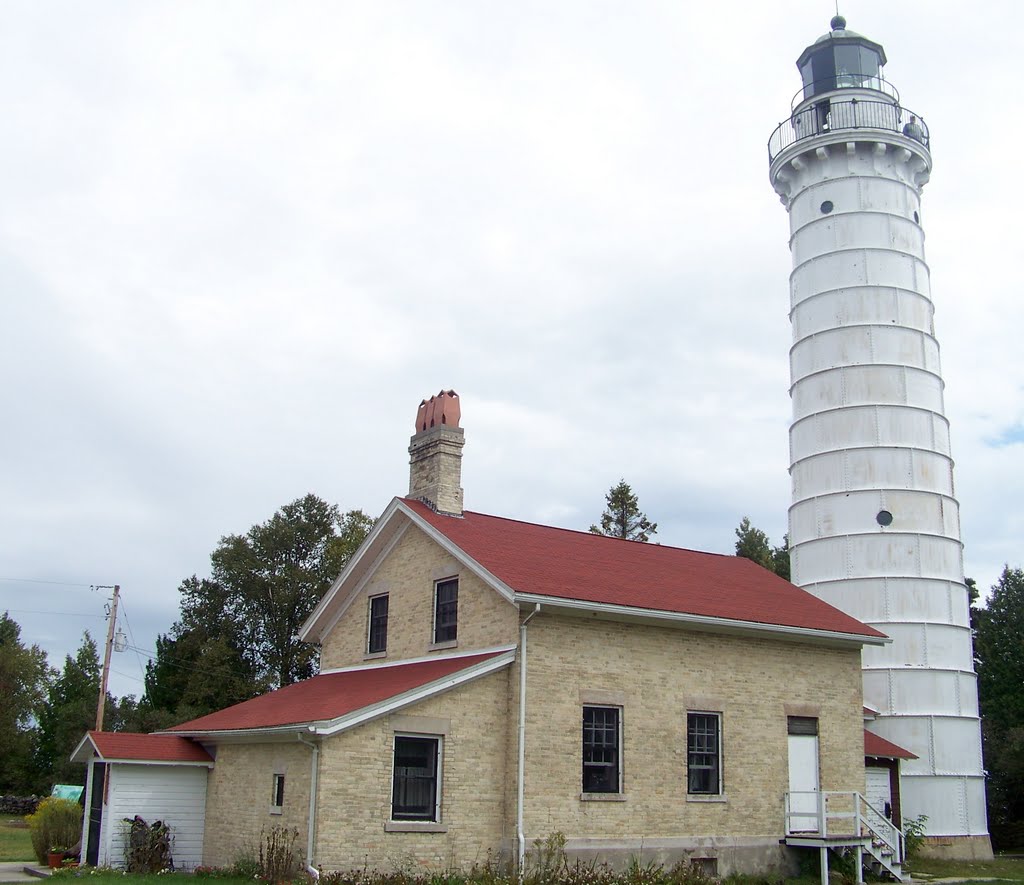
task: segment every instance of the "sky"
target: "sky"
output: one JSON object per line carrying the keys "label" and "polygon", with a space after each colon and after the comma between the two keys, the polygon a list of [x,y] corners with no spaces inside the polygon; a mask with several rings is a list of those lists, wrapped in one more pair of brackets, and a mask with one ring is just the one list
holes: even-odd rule
{"label": "sky", "polygon": [[[600,517],[607,489],[625,477],[665,544],[730,554],[743,515],[781,543],[789,508],[788,218],[768,180],[767,141],[801,83],[794,62],[804,47],[826,31],[835,4],[819,0],[718,4],[662,0],[278,2],[6,0],[1,34],[0,367],[0,603],[58,667],[87,631],[102,638],[107,585],[120,584],[128,651],[113,656],[111,692],[140,695],[146,655],[177,618],[181,580],[209,574],[209,556],[223,535],[244,532],[305,493],[376,515],[408,488],[408,445],[419,400],[448,388],[459,392],[466,438],[462,479],[467,509],[583,530]],[[922,205],[960,501],[966,573],[987,589],[1006,564],[1024,565],[1024,403],[1019,218],[1024,189],[1008,158],[1023,141],[1015,2],[840,2],[850,27],[886,46],[888,78],[931,129],[934,168]]]}

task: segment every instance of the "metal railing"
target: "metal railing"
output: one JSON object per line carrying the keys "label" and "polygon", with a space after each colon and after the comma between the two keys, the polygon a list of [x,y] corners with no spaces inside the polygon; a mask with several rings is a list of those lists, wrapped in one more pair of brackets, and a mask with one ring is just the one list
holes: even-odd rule
{"label": "metal railing", "polygon": [[891,96],[898,105],[900,99],[898,91],[894,85],[880,76],[867,76],[859,74],[849,74],[839,73],[835,76],[816,80],[797,91],[791,101],[791,108],[795,108],[799,104],[817,94],[847,88],[868,89]]}
{"label": "metal railing", "polygon": [[785,824],[787,836],[803,835],[823,839],[849,837],[855,839],[867,839],[887,847],[896,863],[902,863],[905,857],[905,838],[901,830],[877,809],[870,805],[860,793],[841,791],[821,791],[817,792],[786,792],[785,797]]}
{"label": "metal railing", "polygon": [[922,118],[897,104],[883,101],[874,101],[855,98],[845,99],[825,99],[794,114],[776,128],[768,142],[769,162],[773,161],[784,150],[799,141],[813,136],[848,130],[871,129],[898,133],[915,140],[928,147],[930,142],[929,130]]}

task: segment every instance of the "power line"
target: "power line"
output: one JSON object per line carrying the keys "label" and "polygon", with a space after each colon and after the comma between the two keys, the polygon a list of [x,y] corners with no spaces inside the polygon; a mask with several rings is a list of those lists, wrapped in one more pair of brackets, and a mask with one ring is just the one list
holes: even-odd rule
{"label": "power line", "polygon": [[6,577],[0,577],[0,581],[23,583],[45,584],[74,587],[81,587],[92,588],[97,585],[60,581]]}
{"label": "power line", "polygon": [[5,611],[22,614],[52,614],[82,618],[93,618],[106,620],[106,615],[99,615],[95,613],[89,613],[67,612],[48,610],[35,610],[13,609],[5,608]]}

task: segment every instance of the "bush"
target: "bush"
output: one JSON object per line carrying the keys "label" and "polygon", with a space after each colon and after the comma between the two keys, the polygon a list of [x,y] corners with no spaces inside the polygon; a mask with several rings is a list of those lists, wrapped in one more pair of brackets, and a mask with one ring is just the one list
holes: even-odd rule
{"label": "bush", "polygon": [[33,848],[39,863],[45,865],[49,851],[66,851],[79,843],[81,837],[82,821],[82,810],[78,803],[71,800],[48,796],[39,803],[34,813],[25,816],[30,828]]}
{"label": "bush", "polygon": [[282,826],[276,826],[261,834],[258,862],[260,876],[268,882],[276,883],[289,881],[298,872],[299,862],[295,852],[295,846],[299,835],[297,829],[289,829]]}
{"label": "bush", "polygon": [[128,825],[124,846],[126,869],[128,873],[154,873],[173,868],[171,849],[173,838],[168,825],[158,820],[150,824],[137,815],[133,818],[126,818],[122,821]]}

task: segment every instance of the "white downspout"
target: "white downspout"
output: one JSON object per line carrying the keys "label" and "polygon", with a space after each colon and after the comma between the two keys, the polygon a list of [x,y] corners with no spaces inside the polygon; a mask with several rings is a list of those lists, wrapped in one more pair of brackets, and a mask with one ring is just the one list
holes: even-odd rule
{"label": "white downspout", "polygon": [[525,871],[524,797],[525,785],[525,753],[527,668],[526,664],[527,626],[530,620],[541,611],[541,604],[537,603],[534,609],[523,621],[520,626],[520,677],[519,700],[518,749],[517,803],[518,877],[522,883]]}
{"label": "white downspout", "polygon": [[298,734],[298,741],[312,750],[311,762],[310,791],[308,814],[308,828],[306,858],[306,870],[316,882],[319,878],[319,872],[313,865],[314,839],[315,828],[316,802],[318,779],[319,744],[304,739],[303,734]]}

